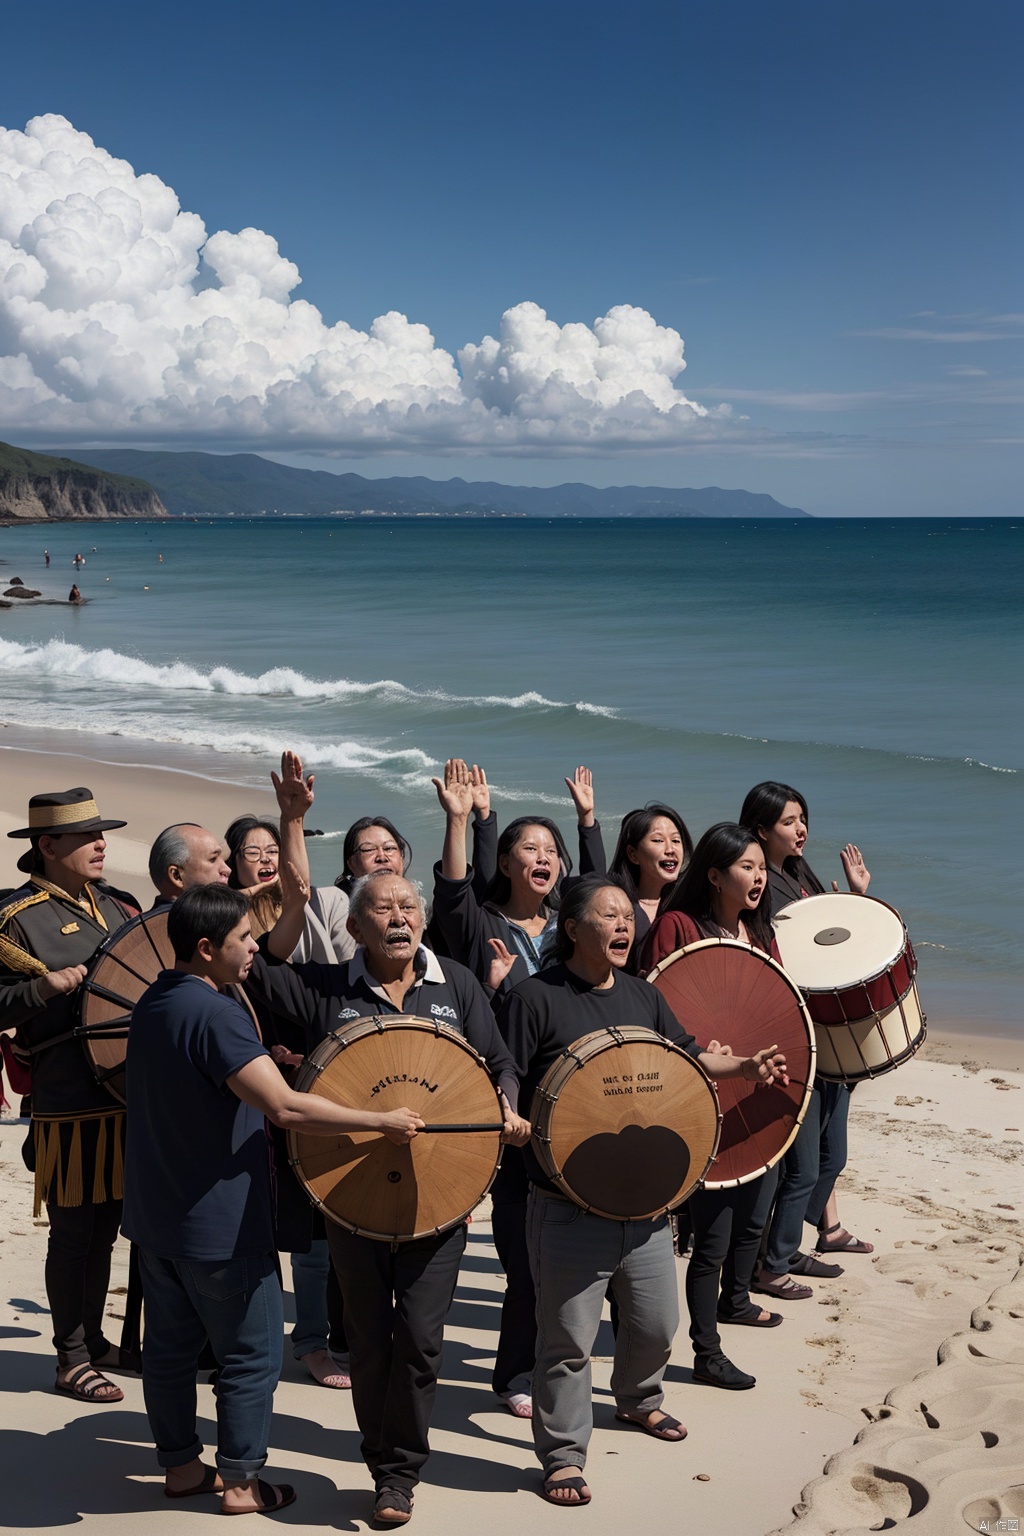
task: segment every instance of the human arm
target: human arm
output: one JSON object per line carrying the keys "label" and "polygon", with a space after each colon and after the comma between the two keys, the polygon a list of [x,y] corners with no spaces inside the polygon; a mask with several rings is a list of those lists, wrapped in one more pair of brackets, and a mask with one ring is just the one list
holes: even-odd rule
{"label": "human arm", "polygon": [[840,856],[849,889],[853,893],[863,895],[867,892],[871,877],[866,867],[861,851],[857,846],[850,843],[840,850]]}
{"label": "human arm", "polygon": [[500,938],[489,938],[487,944],[493,955],[489,967],[485,984],[493,993],[497,993],[514,966],[516,958]]}
{"label": "human arm", "polygon": [[280,813],[280,851],[279,862],[281,870],[290,862],[307,886],[311,884],[310,873],[302,821],[314,802],[314,775],[303,776],[303,765],[300,757],[292,751],[284,751],[281,756],[281,775],[272,771],[271,777]]}
{"label": "human arm", "polygon": [[464,880],[468,870],[465,839],[467,825],[473,806],[473,791],[472,772],[462,759],[448,759],[445,765],[443,781],[435,777],[432,781],[436,789],[439,802],[446,815],[446,829],[441,862],[442,872],[448,880]]}
{"label": "human arm", "polygon": [[715,1079],[738,1077],[761,1086],[768,1086],[775,1082],[788,1085],[789,1080],[786,1070],[785,1056],[773,1044],[748,1057],[739,1057],[724,1053],[720,1048],[717,1052],[703,1051],[697,1058],[709,1076]]}
{"label": "human arm", "polygon": [[498,820],[490,804],[490,791],[483,768],[475,764],[470,769],[473,788],[472,839],[471,867],[473,876],[472,885],[478,901],[482,901],[491,882],[497,872]]}
{"label": "human arm", "polygon": [[275,1125],[284,1130],[294,1130],[313,1135],[335,1136],[360,1131],[378,1132],[397,1145],[403,1145],[412,1139],[425,1124],[419,1115],[406,1107],[386,1112],[375,1112],[353,1109],[317,1094],[299,1093],[289,1087],[271,1057],[264,1053],[250,1061],[226,1079],[227,1085],[237,1097],[266,1116]]}
{"label": "human arm", "polygon": [[576,769],[572,778],[566,778],[565,782],[568,788],[576,810],[578,824],[581,828],[595,825],[595,795],[591,770],[580,764]]}
{"label": "human arm", "polygon": [[306,918],[306,906],[310,894],[307,880],[290,860],[284,860],[282,848],[282,860],[279,870],[282,895],[282,909],[279,918],[266,937],[266,951],[278,960],[286,961],[293,955],[303,936]]}

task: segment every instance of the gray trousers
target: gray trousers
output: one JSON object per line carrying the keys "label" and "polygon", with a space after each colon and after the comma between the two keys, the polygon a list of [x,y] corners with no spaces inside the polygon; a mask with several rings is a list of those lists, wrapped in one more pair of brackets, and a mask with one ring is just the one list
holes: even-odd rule
{"label": "gray trousers", "polygon": [[662,1407],[662,1380],[679,1320],[675,1259],[669,1220],[621,1222],[589,1214],[567,1199],[533,1188],[528,1199],[527,1238],[537,1303],[537,1354],[533,1382],[533,1428],[536,1451],[546,1473],[563,1466],[584,1467],[593,1424],[591,1356],[609,1283],[620,1311],[611,1384],[618,1410],[643,1415]]}

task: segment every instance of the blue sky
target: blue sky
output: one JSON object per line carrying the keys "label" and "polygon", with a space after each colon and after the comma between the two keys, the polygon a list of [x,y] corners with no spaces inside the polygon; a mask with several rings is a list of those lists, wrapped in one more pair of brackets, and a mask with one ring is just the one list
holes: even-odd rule
{"label": "blue sky", "polygon": [[[211,233],[252,228],[270,235],[303,279],[290,295],[362,332],[389,310],[427,327],[446,353],[499,334],[502,312],[527,302],[558,324],[592,324],[616,306],[632,306],[683,337],[687,366],[674,385],[710,414],[666,433],[608,425],[617,412],[594,406],[583,435],[574,435],[575,399],[529,404],[533,429],[469,432],[454,405],[426,438],[389,423],[357,444],[325,412],[319,437],[304,428],[300,395],[268,425],[239,409],[223,419],[164,411],[148,437],[161,445],[250,448],[293,462],[336,468],[524,481],[743,485],[821,514],[1013,513],[1020,503],[1023,301],[1020,289],[1020,75],[1024,14],[1007,0],[815,3],[498,3],[182,4],[145,13],[134,3],[7,11],[2,126],[19,131],[38,114],[60,114],[104,151],[160,178]],[[2,435],[39,444],[147,443],[146,411],[130,416],[122,393],[96,405],[108,384],[82,363],[65,413],[0,416]],[[39,328],[0,323],[0,353],[29,352]],[[481,386],[483,403],[501,415],[500,357]],[[633,318],[624,344],[646,360],[652,339]],[[389,363],[409,391],[406,337]],[[441,397],[453,386],[433,360],[429,388]],[[53,392],[55,362],[42,354],[35,371]]]}

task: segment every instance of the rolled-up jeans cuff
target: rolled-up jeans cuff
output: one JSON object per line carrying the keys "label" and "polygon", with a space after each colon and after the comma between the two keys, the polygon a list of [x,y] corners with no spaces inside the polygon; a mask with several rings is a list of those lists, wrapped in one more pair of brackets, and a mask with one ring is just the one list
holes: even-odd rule
{"label": "rolled-up jeans cuff", "polygon": [[202,1443],[197,1437],[190,1447],[174,1451],[165,1451],[157,1447],[157,1456],[158,1464],[166,1470],[184,1466],[202,1456],[204,1448]]}
{"label": "rolled-up jeans cuff", "polygon": [[216,1466],[221,1475],[223,1480],[234,1482],[247,1482],[257,1477],[268,1461],[266,1456],[244,1460],[234,1460],[224,1457],[218,1452],[216,1458]]}

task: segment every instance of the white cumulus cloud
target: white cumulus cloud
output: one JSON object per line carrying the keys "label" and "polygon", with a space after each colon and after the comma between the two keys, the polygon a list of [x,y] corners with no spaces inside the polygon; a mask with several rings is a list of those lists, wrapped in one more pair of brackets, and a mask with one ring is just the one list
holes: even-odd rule
{"label": "white cumulus cloud", "polygon": [[682,337],[640,308],[620,304],[590,325],[556,323],[534,302],[518,303],[503,314],[497,334],[460,348],[457,361],[436,344],[428,328],[392,311],[362,331],[340,320],[330,325],[315,306],[292,296],[302,279],[270,234],[254,229],[208,233],[199,215],[182,210],[174,191],[153,174],[139,174],[56,114],[30,120],[24,132],[0,129],[0,428],[9,438],[28,433],[34,440],[167,441],[351,451],[488,449],[553,452],[680,444],[720,432],[728,407],[709,409],[688,399],[675,384],[685,366]]}

